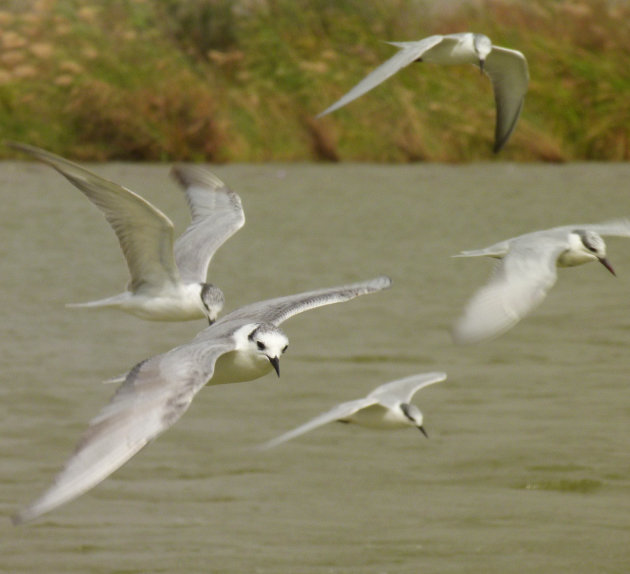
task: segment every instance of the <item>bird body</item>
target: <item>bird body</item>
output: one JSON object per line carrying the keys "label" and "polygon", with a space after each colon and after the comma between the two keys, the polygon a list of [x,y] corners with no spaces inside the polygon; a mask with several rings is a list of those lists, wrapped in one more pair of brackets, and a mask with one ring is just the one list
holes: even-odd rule
{"label": "bird body", "polygon": [[[475,35],[471,33],[465,33],[464,34],[434,35],[423,40],[424,44],[421,55],[415,61],[420,61],[432,63],[440,65],[447,65],[478,64],[480,58],[476,50],[474,41]],[[389,44],[397,47],[403,50],[407,50],[411,53],[417,53],[420,47],[417,41],[409,42],[386,42]]]}
{"label": "bird body", "polygon": [[441,372],[433,372],[410,376],[387,383],[378,387],[365,397],[339,404],[304,424],[273,439],[262,445],[262,449],[271,448],[328,423],[336,421],[355,424],[372,429],[391,430],[412,426],[417,427],[426,437],[426,432],[423,426],[423,416],[420,410],[414,405],[410,404],[410,400],[417,391],[425,387],[446,379],[446,374]]}
{"label": "bird body", "polygon": [[499,259],[489,282],[472,297],[453,329],[453,337],[457,343],[472,343],[497,336],[511,328],[542,301],[557,279],[557,267],[571,267],[598,260],[614,275],[614,271],[606,256],[606,245],[601,236],[605,235],[630,237],[630,220],[616,220],[604,223],[564,226],[524,234],[482,249],[461,252],[455,257],[473,257],[484,256]]}
{"label": "bird body", "polygon": [[91,422],[74,452],[51,486],[43,495],[14,517],[14,524],[28,521],[73,499],[98,484],[132,457],[148,443],[175,423],[186,411],[197,393],[207,384],[213,385],[253,380],[274,370],[279,374],[279,360],[288,347],[288,338],[278,326],[294,315],[317,307],[350,300],[358,296],[388,288],[392,284],[388,277],[379,277],[370,281],[323,289],[261,301],[236,309],[202,331],[191,341],[143,361],[131,369],[111,400]]}
{"label": "bird body", "polygon": [[210,315],[216,317],[223,305],[223,297],[214,295],[218,302],[213,305],[204,305],[202,294],[205,285],[201,283],[178,283],[164,286],[152,296],[152,289],[139,289],[134,292],[126,291],[113,296],[88,302],[67,304],[72,308],[115,308],[143,319],[154,321],[184,321],[200,319]]}
{"label": "bird body", "polygon": [[511,136],[521,112],[529,81],[529,74],[527,61],[522,52],[494,45],[486,35],[467,32],[444,35],[434,35],[418,41],[404,42],[388,42],[400,51],[374,70],[337,101],[316,117],[321,117],[338,109],[369,91],[393,75],[401,69],[415,62],[426,62],[445,65],[474,64],[486,73],[492,82],[496,108],[495,140],[493,149],[495,153],[501,150]]}
{"label": "bird body", "polygon": [[167,216],[137,194],[52,153],[25,144],[9,143],[11,147],[27,153],[54,168],[86,195],[89,200],[100,209],[116,234],[128,266],[130,278],[126,291],[111,297],[85,303],[71,304],[70,307],[99,308],[115,308],[146,320],[163,321],[184,321],[207,317],[210,322],[215,321],[224,304],[224,296],[221,290],[206,280],[208,266],[216,250],[245,223],[240,197],[211,173],[196,166],[175,165],[172,170],[173,177],[183,186],[192,217],[192,222],[177,240],[173,241],[173,224]]}
{"label": "bird body", "polygon": [[[288,337],[277,327],[270,325],[250,323],[234,331],[234,350],[230,351],[219,356],[216,362],[213,375],[208,384],[215,385],[253,380],[262,377],[274,369],[279,373],[279,368],[277,360],[281,356],[288,345]],[[269,354],[261,353],[257,342],[255,350],[251,333],[259,333],[265,331],[265,346]]]}
{"label": "bird body", "polygon": [[391,409],[385,407],[379,403],[374,403],[363,408],[350,415],[337,419],[341,422],[352,423],[368,428],[386,430],[394,430],[407,427],[411,424],[410,419],[406,416],[400,408]]}

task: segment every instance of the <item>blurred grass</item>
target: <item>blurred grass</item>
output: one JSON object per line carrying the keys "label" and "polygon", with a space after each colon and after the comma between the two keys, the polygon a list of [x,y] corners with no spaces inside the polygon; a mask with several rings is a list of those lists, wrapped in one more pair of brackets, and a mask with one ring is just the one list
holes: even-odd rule
{"label": "blurred grass", "polygon": [[508,145],[498,158],[521,161],[626,160],[630,158],[630,7],[626,1],[476,0],[433,3],[415,0],[164,0],[158,3],[147,0],[0,0],[0,120],[4,137],[33,144],[79,159],[177,160],[227,162],[327,160],[396,162],[417,161],[467,161],[492,158],[494,106],[490,82],[472,67],[411,66],[359,100],[318,121],[314,117],[395,51],[383,40],[414,40],[433,34],[470,30],[485,33],[497,44],[521,50],[529,59],[531,82],[522,117]]}

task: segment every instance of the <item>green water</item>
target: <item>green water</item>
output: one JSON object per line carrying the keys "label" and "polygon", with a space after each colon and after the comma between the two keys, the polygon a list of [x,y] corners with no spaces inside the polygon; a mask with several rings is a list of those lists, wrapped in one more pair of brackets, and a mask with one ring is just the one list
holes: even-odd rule
{"label": "green water", "polygon": [[[395,282],[391,290],[299,315],[283,325],[292,343],[282,362],[282,377],[204,389],[181,421],[97,488],[34,523],[14,528],[7,518],[48,486],[88,423],[115,390],[99,382],[123,372],[139,360],[192,338],[204,323],[152,324],[114,311],[66,309],[63,304],[101,298],[123,289],[127,271],[110,228],[84,197],[52,169],[24,162],[0,164],[2,287],[2,383],[0,387],[0,509],[0,573],[368,573],[626,573],[630,568],[630,387],[630,241],[610,237],[607,252],[619,275],[616,280],[597,264],[560,270],[558,283],[540,308],[502,338],[478,346],[455,347],[447,332],[471,293],[489,276],[490,261],[449,258],[460,250],[477,248],[523,232],[567,223],[594,222],[630,214],[630,164],[539,166],[496,164],[461,166],[316,166],[306,165],[216,166],[215,172],[242,195],[247,225],[216,254],[208,277],[226,292],[227,310],[255,300],[389,274]],[[413,401],[423,410],[429,441],[413,430],[387,433],[333,423],[262,454],[252,448],[340,402],[362,396],[381,383],[412,373],[444,369],[449,380],[419,392]],[[167,177],[168,167],[109,164],[94,169],[134,189],[163,209],[182,230],[188,218],[184,199]]]}

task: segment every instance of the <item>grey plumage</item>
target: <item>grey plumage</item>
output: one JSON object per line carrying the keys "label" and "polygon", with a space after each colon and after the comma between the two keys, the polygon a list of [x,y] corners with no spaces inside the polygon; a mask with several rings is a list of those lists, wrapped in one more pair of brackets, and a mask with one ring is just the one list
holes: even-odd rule
{"label": "grey plumage", "polygon": [[175,423],[187,409],[195,396],[203,386],[252,380],[270,372],[288,346],[288,338],[279,328],[280,324],[296,314],[322,306],[345,301],[387,288],[392,284],[388,277],[380,277],[369,281],[286,296],[250,304],[226,315],[197,335],[192,341],[141,362],[131,369],[111,400],[91,422],[74,453],[46,492],[14,517],[15,524],[33,519],[75,498],[96,485],[121,466],[149,442]]}
{"label": "grey plumage", "polygon": [[467,64],[477,64],[489,77],[493,86],[496,108],[495,139],[493,150],[496,153],[504,147],[514,130],[522,109],[525,95],[528,89],[529,75],[527,61],[521,52],[493,45],[489,38],[481,34],[465,33],[434,35],[418,41],[404,42],[387,42],[400,49],[397,53],[374,70],[337,101],[316,117],[321,117],[338,109],[369,91],[405,67],[415,62],[431,62],[444,65]]}
{"label": "grey plumage", "polygon": [[206,282],[207,270],[214,253],[224,242],[243,226],[245,220],[240,198],[212,173],[195,166],[175,165],[172,170],[173,177],[182,185],[192,216],[191,224],[175,242],[173,224],[163,212],[135,193],[55,154],[21,143],[9,142],[8,146],[26,153],[54,168],[83,193],[103,214],[115,233],[128,266],[130,279],[125,292],[108,298],[71,306],[84,307],[114,307],[148,320],[180,321],[208,317],[211,322],[215,320],[223,305],[224,297],[219,288]]}

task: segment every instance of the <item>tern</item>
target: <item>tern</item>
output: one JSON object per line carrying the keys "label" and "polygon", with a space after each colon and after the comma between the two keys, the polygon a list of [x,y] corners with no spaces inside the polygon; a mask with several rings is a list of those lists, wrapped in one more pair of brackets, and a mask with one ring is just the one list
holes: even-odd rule
{"label": "tern", "polygon": [[615,276],[614,270],[606,257],[606,245],[601,235],[630,237],[630,220],[617,220],[598,224],[565,226],[529,233],[506,240],[483,249],[462,252],[454,257],[472,257],[485,256],[499,259],[489,282],[474,295],[467,305],[463,314],[454,326],[453,335],[455,342],[464,344],[477,342],[498,336],[511,328],[533,309],[540,304],[557,279],[557,267],[571,267],[597,260]]}
{"label": "tern", "polygon": [[29,506],[13,517],[14,524],[29,521],[79,496],[101,482],[143,448],[147,443],[172,426],[187,410],[196,394],[205,386],[247,381],[262,377],[273,369],[279,375],[279,362],[290,341],[278,325],[296,314],[322,306],[350,300],[358,296],[383,290],[392,284],[386,275],[368,281],[281,297],[250,304],[229,313],[201,332],[190,342],[141,362],[131,369],[111,400],[91,422],[72,455],[49,489]]}
{"label": "tern", "polygon": [[428,438],[427,434],[423,426],[423,416],[420,410],[414,405],[410,404],[410,400],[417,391],[425,387],[445,380],[447,376],[443,371],[414,375],[387,383],[376,388],[365,397],[338,404],[328,411],[318,416],[304,424],[263,444],[260,449],[269,449],[316,428],[331,422],[337,421],[345,423],[354,423],[365,427],[377,429],[397,429],[412,426],[417,428]]}
{"label": "tern", "polygon": [[402,42],[386,42],[400,49],[396,54],[373,71],[337,101],[316,117],[321,117],[338,109],[372,89],[390,77],[398,71],[414,62],[428,62],[445,65],[470,64],[476,65],[489,76],[493,86],[496,108],[495,140],[493,151],[498,153],[507,142],[515,127],[521,112],[529,80],[528,64],[524,55],[519,51],[494,45],[487,36],[468,32],[444,35],[434,35],[418,41]]}
{"label": "tern", "polygon": [[223,243],[243,226],[245,219],[240,198],[212,173],[195,166],[175,165],[170,173],[183,186],[192,217],[191,224],[174,243],[173,236],[173,224],[167,216],[143,198],[122,186],[102,178],[72,162],[44,150],[25,144],[9,142],[8,146],[26,153],[53,167],[87,196],[102,212],[116,234],[131,276],[126,291],[111,297],[91,302],[68,305],[72,307],[105,307],[116,308],[146,320],[163,321],[185,321],[207,317],[210,323],[215,321],[224,304],[224,295],[219,288],[206,281],[208,266],[214,254]]}

